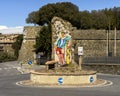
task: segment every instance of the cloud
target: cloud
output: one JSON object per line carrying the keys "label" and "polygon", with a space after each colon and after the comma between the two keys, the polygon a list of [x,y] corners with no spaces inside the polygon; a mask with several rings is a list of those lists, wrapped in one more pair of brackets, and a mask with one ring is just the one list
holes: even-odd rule
{"label": "cloud", "polygon": [[23,32],[23,26],[10,27],[0,25],[0,33],[5,34],[22,34]]}
{"label": "cloud", "polygon": [[7,26],[4,26],[0,25],[0,30],[7,29]]}

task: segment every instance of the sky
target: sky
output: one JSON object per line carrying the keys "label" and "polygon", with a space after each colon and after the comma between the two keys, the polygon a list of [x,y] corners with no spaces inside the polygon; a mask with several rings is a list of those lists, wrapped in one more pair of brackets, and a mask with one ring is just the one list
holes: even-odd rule
{"label": "sky", "polygon": [[[1,0],[0,3],[0,33],[9,33],[10,31],[10,30],[15,32],[14,29],[19,29],[17,30],[23,29],[24,26],[32,26],[32,24],[26,24],[25,20],[28,16],[28,14],[34,11],[36,11],[43,6],[49,3],[64,2],[70,2],[74,4],[79,7],[79,10],[82,11],[87,10],[89,11],[94,10],[98,10],[106,8],[120,7],[120,0]],[[9,32],[6,31],[8,30]]]}

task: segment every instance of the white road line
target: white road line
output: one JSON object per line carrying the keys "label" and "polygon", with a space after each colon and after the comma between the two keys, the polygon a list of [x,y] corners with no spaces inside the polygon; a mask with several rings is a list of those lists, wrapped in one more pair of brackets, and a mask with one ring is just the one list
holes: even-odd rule
{"label": "white road line", "polygon": [[9,68],[2,68],[6,70]]}
{"label": "white road line", "polygon": [[17,69],[19,67],[6,67],[4,68],[0,68],[0,70],[6,70],[13,69]]}
{"label": "white road line", "polygon": [[14,68],[19,68],[17,67],[11,67]]}

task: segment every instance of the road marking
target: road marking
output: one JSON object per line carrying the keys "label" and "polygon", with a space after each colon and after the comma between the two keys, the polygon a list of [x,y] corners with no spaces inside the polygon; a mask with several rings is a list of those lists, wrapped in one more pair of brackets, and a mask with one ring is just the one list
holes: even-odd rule
{"label": "road marking", "polygon": [[17,69],[21,74],[25,74],[24,73],[19,66]]}
{"label": "road marking", "polygon": [[19,67],[3,67],[5,68],[0,68],[0,70],[8,70],[13,69],[17,69]]}
{"label": "road marking", "polygon": [[2,68],[6,70],[7,69],[9,68]]}
{"label": "road marking", "polygon": [[17,67],[11,67],[14,68],[19,68]]}

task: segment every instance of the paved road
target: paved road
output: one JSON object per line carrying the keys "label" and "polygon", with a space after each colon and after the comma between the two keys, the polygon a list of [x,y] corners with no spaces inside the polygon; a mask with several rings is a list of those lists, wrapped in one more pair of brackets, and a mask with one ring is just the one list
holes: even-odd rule
{"label": "paved road", "polygon": [[82,88],[53,88],[41,87],[37,88],[33,87],[34,88],[30,87],[23,87],[16,85],[16,82],[23,80],[25,80],[29,79],[29,74],[22,74],[15,69],[18,67],[20,67],[15,63],[17,62],[9,62],[5,63],[0,63],[0,96],[120,96],[120,76],[108,75],[98,75],[98,78],[109,80],[113,82],[113,85],[101,87],[84,88],[80,87]]}

